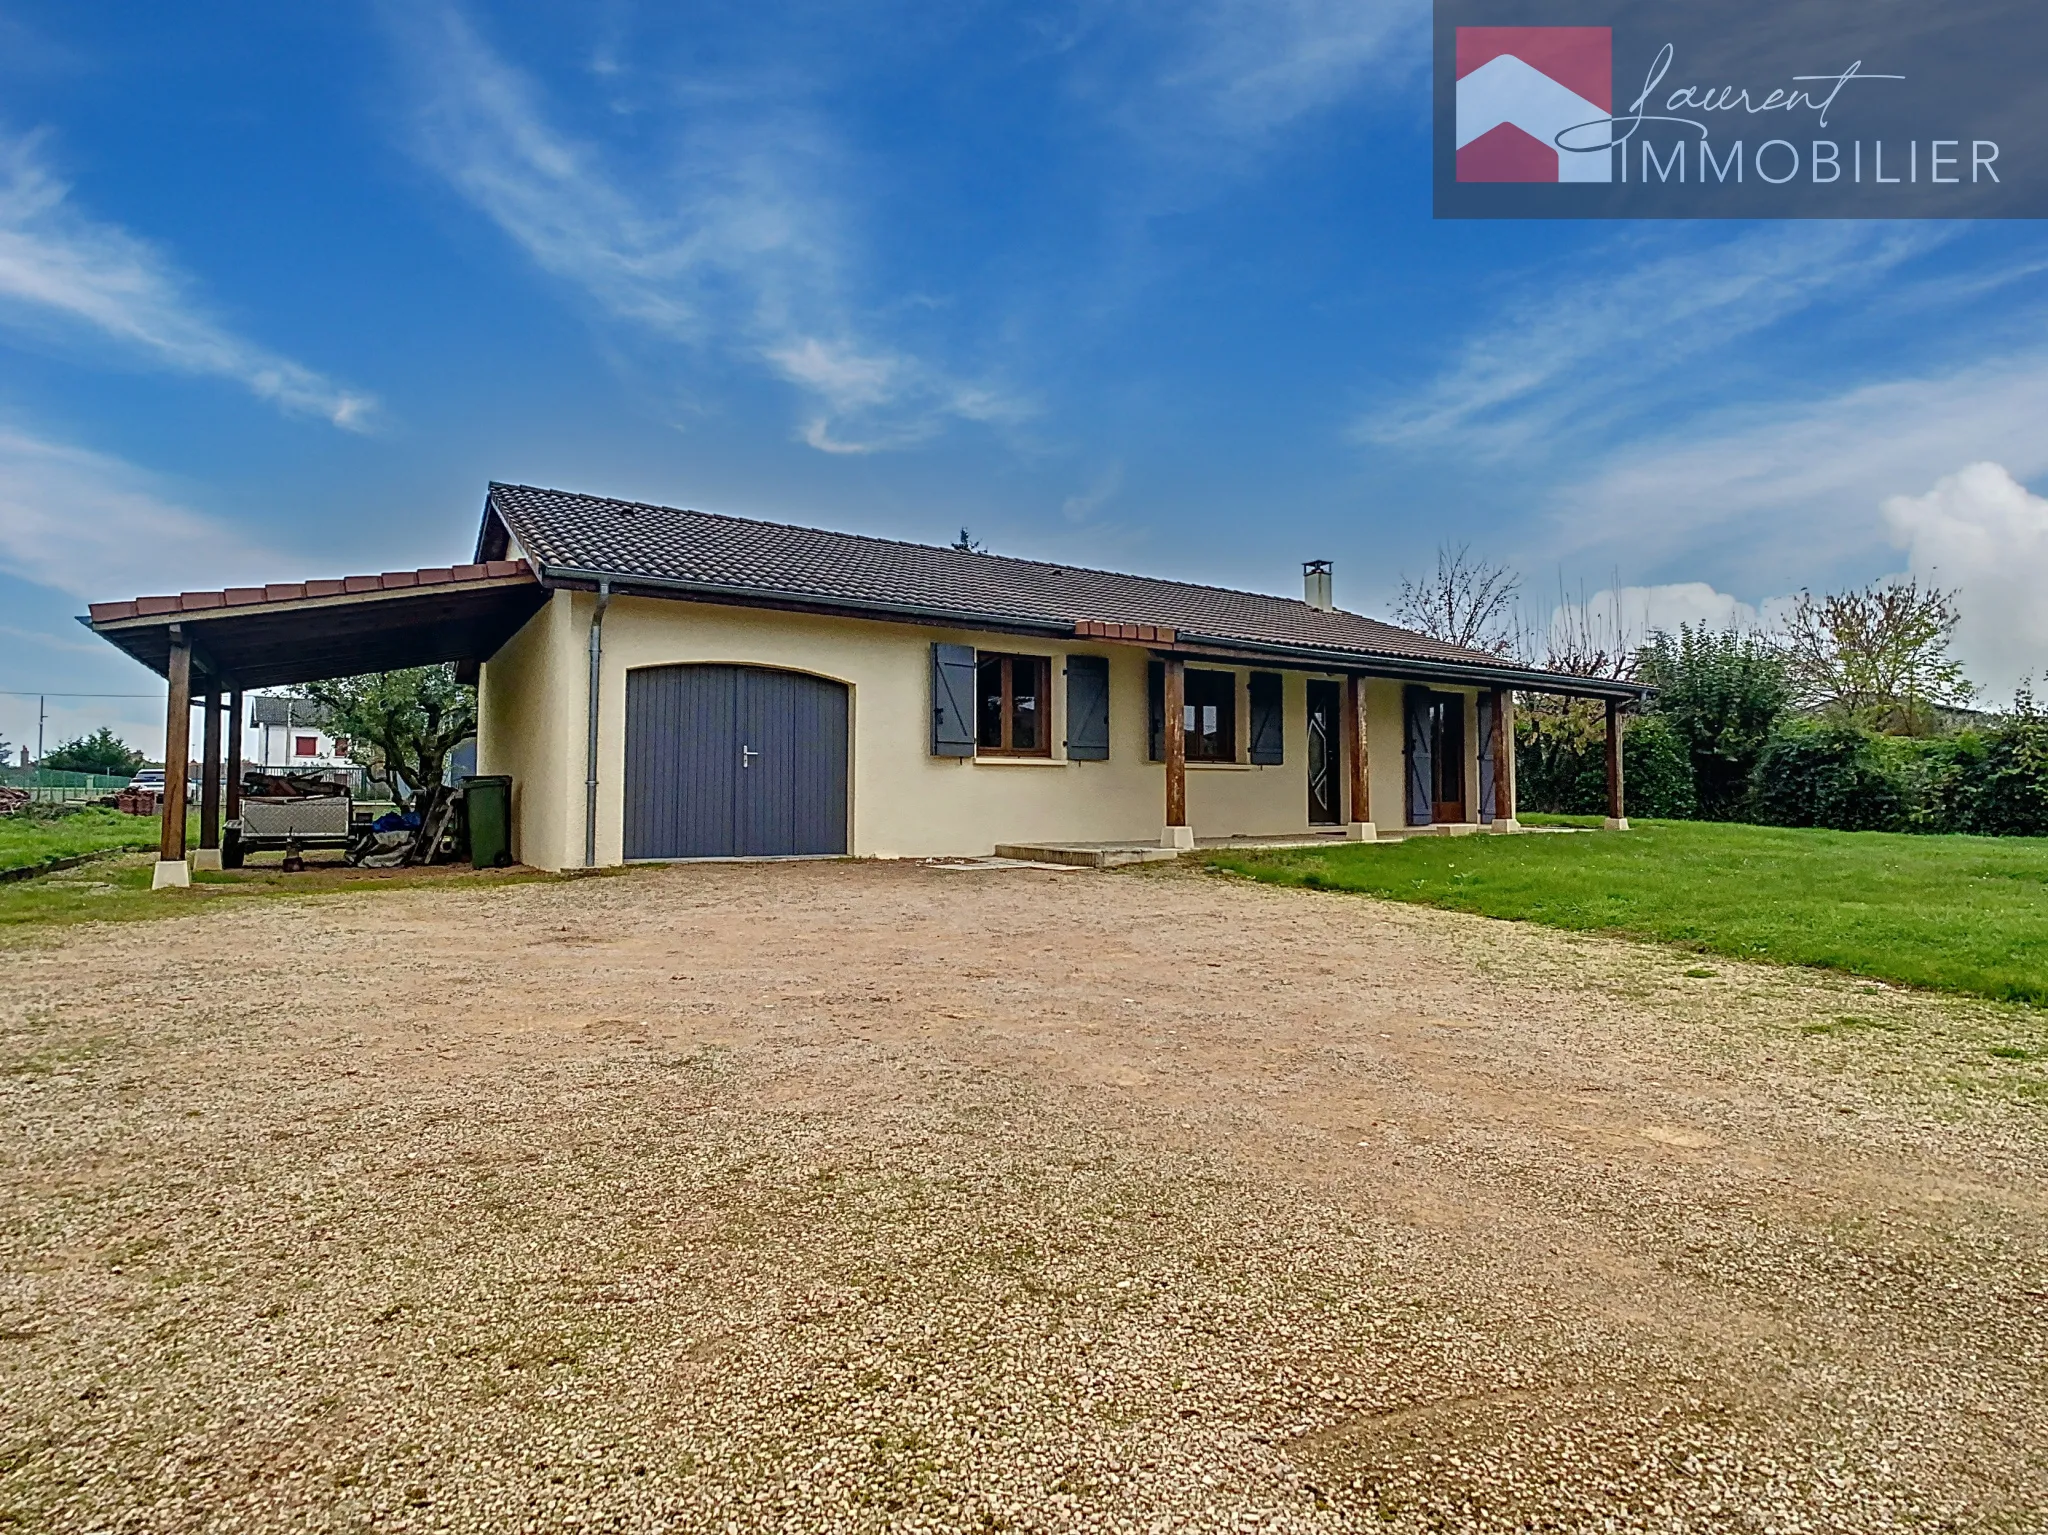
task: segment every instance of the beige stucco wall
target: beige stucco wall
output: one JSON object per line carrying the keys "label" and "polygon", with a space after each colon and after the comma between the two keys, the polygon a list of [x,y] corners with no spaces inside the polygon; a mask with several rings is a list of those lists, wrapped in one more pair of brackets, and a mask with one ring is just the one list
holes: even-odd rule
{"label": "beige stucco wall", "polygon": [[573,594],[557,590],[546,605],[482,667],[479,683],[478,773],[512,776],[513,855],[520,861],[549,869],[582,864],[581,803],[587,662],[587,606],[583,628],[576,627]]}
{"label": "beige stucco wall", "polygon": [[[626,679],[633,669],[687,663],[751,664],[813,673],[847,684],[850,698],[849,849],[855,856],[982,856],[1002,842],[1156,840],[1164,824],[1164,769],[1146,758],[1146,652],[1142,647],[1051,643],[1014,636],[644,598],[615,598],[606,616],[601,694],[597,862],[622,861]],[[515,849],[523,862],[553,869],[582,863],[588,625],[595,600],[590,594],[562,592],[483,668],[478,770],[514,776]],[[939,758],[929,755],[930,647],[936,641],[1052,658],[1052,759]],[[1308,831],[1306,676],[1284,672],[1284,764],[1273,766],[1189,764],[1188,818],[1197,836],[1283,835]],[[1066,760],[1064,656],[1104,655],[1110,670],[1110,757],[1102,762]],[[1401,684],[1376,678],[1367,683],[1373,808],[1384,827],[1404,823]],[[1244,680],[1253,668],[1216,667],[1238,673],[1240,757],[1250,725]]]}

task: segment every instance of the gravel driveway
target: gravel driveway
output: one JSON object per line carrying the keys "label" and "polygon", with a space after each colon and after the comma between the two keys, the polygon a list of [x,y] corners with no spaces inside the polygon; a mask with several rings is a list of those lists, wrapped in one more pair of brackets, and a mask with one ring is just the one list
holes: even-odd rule
{"label": "gravel driveway", "polygon": [[2048,1031],[2040,1015],[1367,901],[1200,876],[800,863],[652,868],[606,878],[237,903],[183,919],[59,931],[0,949],[0,1524],[40,1530],[425,1529],[2039,1529],[2048,1497]]}

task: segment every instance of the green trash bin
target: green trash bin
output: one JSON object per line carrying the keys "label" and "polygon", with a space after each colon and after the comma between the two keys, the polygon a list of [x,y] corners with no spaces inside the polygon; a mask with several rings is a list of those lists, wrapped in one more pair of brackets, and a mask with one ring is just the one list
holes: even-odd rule
{"label": "green trash bin", "polygon": [[512,779],[502,774],[464,777],[463,785],[471,864],[477,868],[502,867],[513,862],[510,838],[510,803]]}

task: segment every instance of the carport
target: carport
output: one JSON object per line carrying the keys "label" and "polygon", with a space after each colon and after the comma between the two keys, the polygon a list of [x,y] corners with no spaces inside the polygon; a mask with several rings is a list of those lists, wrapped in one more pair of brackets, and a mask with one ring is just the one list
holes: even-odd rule
{"label": "carport", "polygon": [[[159,858],[153,884],[158,888],[187,885],[191,866],[218,867],[222,823],[240,815],[240,777],[228,774],[223,804],[223,711],[227,713],[226,760],[239,763],[246,691],[447,662],[473,667],[491,655],[543,605],[548,594],[525,562],[507,559],[467,565],[161,596],[92,605],[86,626],[167,680],[166,776]],[[187,765],[191,757],[191,709],[202,708],[199,856],[187,861]]]}

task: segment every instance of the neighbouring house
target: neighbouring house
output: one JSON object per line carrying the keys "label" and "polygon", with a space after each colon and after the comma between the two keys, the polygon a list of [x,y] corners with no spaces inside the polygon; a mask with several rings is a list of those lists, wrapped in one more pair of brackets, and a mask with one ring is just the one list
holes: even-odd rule
{"label": "neighbouring house", "polygon": [[243,748],[244,759],[257,770],[276,772],[349,772],[353,778],[360,772],[349,756],[349,740],[328,734],[329,715],[325,707],[312,700],[289,694],[260,694],[248,698],[247,732]]}
{"label": "neighbouring house", "polygon": [[723,856],[973,856],[1007,846],[1101,843],[1186,847],[1201,841],[1513,828],[1512,696],[1522,690],[1605,698],[1610,708],[1612,810],[1620,817],[1618,711],[1640,695],[1632,684],[1538,671],[1336,608],[1328,562],[1308,561],[1298,599],[512,485],[492,485],[471,565],[93,605],[91,627],[172,680],[172,729],[188,717],[179,697],[445,660],[458,662],[479,684],[478,771],[511,776],[516,856],[540,867]]}

